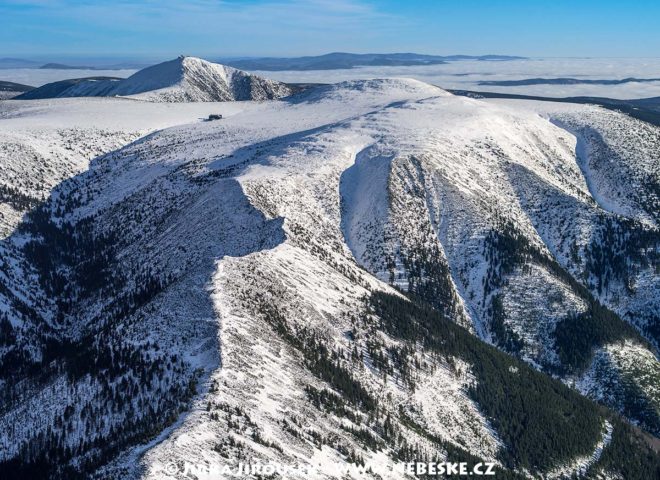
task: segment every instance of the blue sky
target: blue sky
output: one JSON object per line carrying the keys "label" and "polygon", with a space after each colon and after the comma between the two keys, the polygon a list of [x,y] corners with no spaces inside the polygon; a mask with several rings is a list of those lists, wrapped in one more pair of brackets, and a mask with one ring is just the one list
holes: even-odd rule
{"label": "blue sky", "polygon": [[143,2],[74,0],[0,0],[0,56],[28,57],[44,59],[75,57],[165,58],[180,54],[214,57],[231,56],[290,56],[326,53],[332,51],[368,52],[409,52],[447,54],[509,54],[531,56],[568,56],[633,57],[660,56],[660,2],[641,0],[624,1],[560,0],[420,0],[416,1],[312,0],[148,0]]}

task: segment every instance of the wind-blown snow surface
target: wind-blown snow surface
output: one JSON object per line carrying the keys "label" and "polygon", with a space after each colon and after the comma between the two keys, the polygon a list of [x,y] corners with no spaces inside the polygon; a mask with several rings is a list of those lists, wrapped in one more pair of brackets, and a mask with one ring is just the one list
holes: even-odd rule
{"label": "wind-blown snow surface", "polygon": [[[156,102],[198,102],[262,100],[281,98],[290,94],[290,89],[282,83],[259,77],[231,67],[213,63],[194,57],[180,57],[173,60],[145,68],[123,80],[88,80],[77,83],[56,94],[58,98],[93,96],[120,96]],[[48,85],[28,92],[20,98],[27,99],[46,98],[52,95],[47,93]]]}
{"label": "wind-blown snow surface", "polygon": [[99,155],[119,148],[151,132],[178,124],[199,122],[210,114],[222,114],[226,117],[257,106],[249,104],[225,103],[194,103],[175,105],[135,102],[119,99],[65,99],[37,100],[29,102],[11,101],[4,102],[0,108],[0,189],[10,189],[20,195],[11,201],[3,197],[0,206],[0,237],[4,237],[16,226],[27,209],[48,197],[51,188],[60,182],[88,168],[90,160]]}
{"label": "wind-blown snow surface", "polygon": [[[564,379],[651,430],[657,426],[658,391],[646,387],[657,368],[651,325],[656,314],[657,262],[641,253],[657,247],[657,225],[648,204],[654,191],[643,184],[625,206],[614,197],[601,207],[582,159],[575,158],[576,137],[538,113],[461,97],[412,79],[346,82],[309,92],[285,102],[227,104],[236,113],[221,121],[172,126],[93,160],[88,169],[50,190],[60,179],[85,169],[82,159],[131,141],[131,134],[60,162],[66,166],[38,181],[51,196],[45,208],[21,221],[7,220],[0,279],[0,306],[9,340],[0,347],[7,365],[25,376],[20,384],[1,383],[10,400],[0,414],[0,453],[5,461],[27,450],[37,458],[41,439],[67,431],[57,445],[77,464],[100,461],[99,478],[183,478],[186,463],[216,467],[248,460],[313,468],[310,474],[292,474],[288,478],[341,478],[331,472],[357,458],[376,466],[382,478],[402,478],[392,449],[365,447],[364,435],[382,443],[388,432],[368,430],[373,416],[340,401],[333,409],[319,408],[314,399],[334,392],[305,355],[305,344],[332,351],[366,396],[380,399],[378,418],[391,418],[405,441],[446,459],[449,444],[486,460],[500,462],[499,452],[507,447],[468,390],[476,381],[471,365],[456,357],[435,355],[416,344],[410,354],[414,383],[399,369],[387,374],[378,355],[402,347],[402,341],[385,333],[364,300],[378,290],[398,295],[388,283],[409,290],[473,333]],[[574,365],[555,340],[557,326],[587,311],[595,296],[621,313],[637,330],[616,326],[626,337],[597,339],[591,365]],[[30,117],[18,102],[10,102],[4,114],[12,136],[28,135],[3,164],[16,169],[15,190],[30,192],[29,172],[39,168],[27,146],[37,135],[29,129]],[[624,237],[646,232],[624,257],[625,279],[636,287],[627,294],[617,269],[603,291],[604,270],[582,261],[601,238],[617,237],[621,230]],[[594,465],[610,440],[611,425],[605,425],[589,450],[545,472],[554,476]],[[607,166],[635,179],[654,166],[612,142],[618,162]],[[621,115],[590,108],[595,127],[603,136],[616,135],[617,126],[648,128]],[[647,407],[639,418],[614,392],[624,375]],[[66,148],[56,135],[42,138],[44,150]],[[53,119],[57,106],[44,102],[33,113]],[[83,115],[88,104],[68,99],[71,117]],[[143,132],[166,125],[148,119],[128,131]],[[49,360],[38,377],[22,367]],[[625,222],[615,234],[600,234],[612,221]],[[632,355],[643,359],[649,368],[631,369]],[[68,232],[66,249],[62,252],[60,232]],[[163,112],[140,108],[146,118]],[[511,244],[521,255],[506,255]],[[61,261],[53,271],[48,257]],[[596,384],[604,371],[609,382]],[[75,142],[77,152],[88,140]]]}

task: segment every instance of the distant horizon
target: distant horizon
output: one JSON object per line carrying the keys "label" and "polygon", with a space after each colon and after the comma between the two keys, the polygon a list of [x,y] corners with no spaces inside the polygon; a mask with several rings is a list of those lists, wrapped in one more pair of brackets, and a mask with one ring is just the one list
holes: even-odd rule
{"label": "distant horizon", "polygon": [[[241,60],[220,59],[218,54],[201,57],[270,79],[287,83],[336,83],[344,81],[377,78],[411,78],[447,89],[508,93],[547,97],[570,97],[583,96],[621,99],[660,98],[660,57],[633,58],[537,57],[508,61],[456,60],[411,64],[416,58],[405,58],[392,62],[388,60],[376,62],[373,58],[362,59],[335,57],[307,60],[259,60],[260,57],[245,57]],[[155,59],[126,61],[124,57],[115,57],[98,62],[85,58],[61,58],[42,60],[23,68],[0,61],[0,81],[36,87],[63,80],[102,76],[125,78],[146,67],[176,58],[176,56]],[[50,62],[59,63],[80,69],[39,68]]]}
{"label": "distant horizon", "polygon": [[588,59],[659,59],[660,55],[636,56],[566,56],[518,55],[514,53],[488,53],[476,54],[454,53],[435,53],[402,51],[364,52],[331,50],[316,54],[302,55],[237,55],[209,54],[205,55],[193,53],[183,53],[167,55],[123,55],[117,54],[91,55],[47,54],[21,55],[9,53],[0,53],[0,61],[13,60],[31,62],[39,64],[58,63],[65,65],[78,65],[97,67],[132,63],[139,64],[144,66],[174,59],[180,56],[196,57],[215,62],[222,60],[264,59],[266,58],[291,59],[307,57],[318,57],[335,53],[364,55],[417,54],[421,55],[444,56],[448,57],[457,56],[482,57],[487,56],[522,57],[518,60]]}
{"label": "distant horizon", "polygon": [[180,56],[195,57],[215,62],[223,60],[243,60],[273,58],[282,59],[291,59],[311,57],[320,57],[333,54],[362,55],[399,55],[403,54],[426,55],[444,57],[458,56],[477,57],[493,56],[504,57],[517,57],[521,59],[542,58],[544,57],[529,57],[512,54],[490,53],[473,55],[460,53],[446,54],[401,51],[371,52],[338,51],[334,50],[311,55],[291,56],[253,55],[232,56],[219,54],[200,55],[193,53],[183,53],[166,56],[155,56],[101,55],[100,56],[88,55],[77,56],[64,54],[56,55],[42,55],[24,56],[8,54],[0,54],[0,61],[7,61],[11,60],[45,64],[52,63],[59,63],[66,65],[86,63],[90,66],[110,65],[114,63],[139,63],[144,64],[161,62],[171,60]]}

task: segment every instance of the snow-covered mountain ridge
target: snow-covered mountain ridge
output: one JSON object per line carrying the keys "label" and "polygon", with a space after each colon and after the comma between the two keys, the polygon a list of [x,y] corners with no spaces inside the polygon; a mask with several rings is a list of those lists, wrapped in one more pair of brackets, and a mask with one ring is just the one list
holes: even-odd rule
{"label": "snow-covered mountain ridge", "polygon": [[247,458],[315,468],[312,478],[327,478],[331,466],[366,463],[379,470],[352,478],[402,478],[396,463],[414,459],[481,459],[498,463],[498,478],[558,477],[577,472],[608,478],[650,478],[659,466],[642,433],[577,392],[618,410],[649,433],[657,434],[658,399],[656,346],[657,226],[648,210],[655,191],[642,183],[622,208],[615,197],[603,205],[599,192],[615,168],[622,184],[658,174],[646,151],[631,144],[603,167],[596,147],[587,159],[576,158],[577,137],[549,120],[590,122],[615,153],[619,128],[652,141],[657,130],[618,114],[579,106],[561,115],[451,96],[442,90],[410,79],[342,83],[283,101],[243,106],[222,121],[173,126],[94,159],[88,169],[57,185],[42,206],[33,208],[3,240],[0,285],[4,342],[1,347],[4,397],[0,415],[3,470],[72,478],[78,469],[100,478],[182,478],[185,462],[218,467]]}
{"label": "snow-covered mountain ridge", "polygon": [[291,94],[291,90],[285,84],[253,75],[235,68],[209,62],[199,58],[181,56],[176,59],[146,68],[125,79],[83,79],[72,84],[70,81],[57,82],[39,87],[16,98],[27,99],[97,96],[119,96],[157,102],[209,102],[277,99]]}

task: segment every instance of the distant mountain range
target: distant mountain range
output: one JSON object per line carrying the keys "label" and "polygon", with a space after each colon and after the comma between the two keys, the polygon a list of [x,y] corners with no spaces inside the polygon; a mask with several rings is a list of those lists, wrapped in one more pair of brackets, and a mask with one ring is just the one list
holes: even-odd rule
{"label": "distant mountain range", "polygon": [[108,68],[106,67],[82,66],[75,66],[58,63],[48,63],[37,67],[40,69],[45,69],[68,70],[103,70]]}
{"label": "distant mountain range", "polygon": [[34,89],[34,87],[17,83],[4,81],[0,81],[0,92],[26,92],[30,90]]}
{"label": "distant mountain range", "polygon": [[479,85],[486,86],[520,86],[543,85],[574,85],[578,84],[597,85],[617,85],[627,83],[637,83],[659,82],[660,78],[641,78],[629,77],[622,79],[588,79],[566,78],[535,78],[516,80],[505,80],[483,81],[479,82]]}
{"label": "distant mountain range", "polygon": [[[374,54],[359,54],[336,52],[323,55],[286,58],[247,58],[235,59],[221,58],[217,59],[220,63],[242,69],[253,70],[281,71],[286,70],[323,70],[346,69],[362,66],[413,66],[442,64],[454,61],[470,60],[489,61],[504,61],[524,59],[525,57],[497,55],[484,55],[480,56],[458,55],[443,56],[408,53]],[[109,65],[73,65],[57,62],[43,62],[13,58],[0,58],[0,69],[32,68],[66,70],[104,70],[137,69],[146,67],[148,64],[137,62],[126,62]]]}
{"label": "distant mountain range", "polygon": [[28,60],[12,58],[0,58],[0,69],[30,68],[38,68],[42,63]]}
{"label": "distant mountain range", "polygon": [[496,92],[487,92],[463,90],[448,90],[455,95],[465,96],[473,98],[494,98],[524,100],[532,100],[550,102],[554,102],[598,105],[608,109],[617,111],[660,127],[660,97],[624,100],[601,97],[583,96],[558,98],[554,97],[533,96],[518,94],[511,94]]}
{"label": "distant mountain range", "polygon": [[282,71],[292,70],[296,71],[350,69],[361,66],[416,66],[444,64],[453,61],[469,60],[490,61],[504,61],[524,59],[526,57],[494,55],[473,56],[463,55],[439,56],[408,53],[374,54],[359,54],[336,52],[318,56],[310,56],[287,58],[275,58],[221,59],[222,63],[238,68],[249,70]]}
{"label": "distant mountain range", "polygon": [[0,100],[4,100],[8,99],[13,98],[23,93],[33,89],[34,87],[17,83],[5,81],[0,81]]}
{"label": "distant mountain range", "polygon": [[117,63],[109,65],[98,65],[94,66],[88,65],[72,65],[55,62],[45,62],[21,59],[13,58],[0,58],[0,69],[43,69],[66,70],[110,70],[135,69],[144,68],[149,63],[129,62]]}
{"label": "distant mountain range", "polygon": [[79,89],[85,86],[92,85],[96,86],[114,84],[123,79],[116,77],[97,76],[99,77],[91,77],[68,79],[50,83],[39,87],[27,90],[16,99],[25,100],[75,96],[87,96],[85,95],[69,95],[65,93],[70,90],[73,91],[74,87]]}

